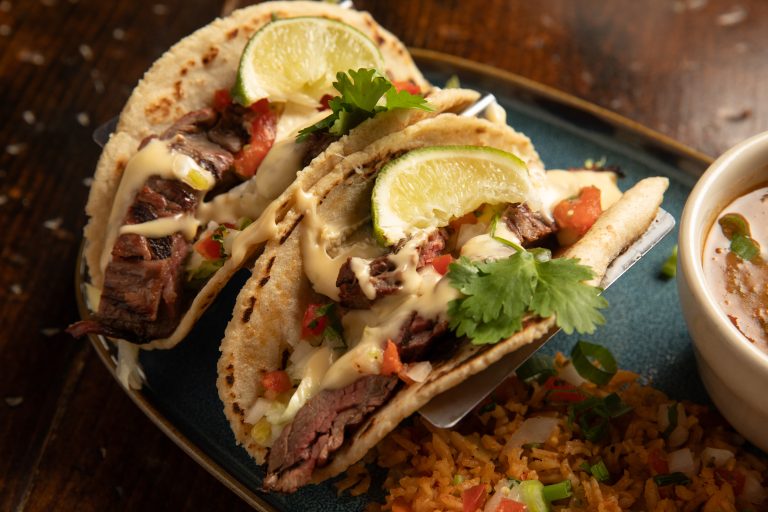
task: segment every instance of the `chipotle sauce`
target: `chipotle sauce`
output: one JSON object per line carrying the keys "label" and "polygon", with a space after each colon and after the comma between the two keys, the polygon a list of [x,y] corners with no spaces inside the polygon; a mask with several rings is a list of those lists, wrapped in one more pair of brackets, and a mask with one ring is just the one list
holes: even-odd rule
{"label": "chipotle sauce", "polygon": [[[721,212],[708,234],[703,253],[703,267],[707,282],[720,307],[732,322],[747,339],[768,355],[768,251],[768,183],[736,199]],[[746,234],[742,233],[742,239],[735,243],[734,224],[733,220]],[[745,236],[748,247],[744,250]]]}

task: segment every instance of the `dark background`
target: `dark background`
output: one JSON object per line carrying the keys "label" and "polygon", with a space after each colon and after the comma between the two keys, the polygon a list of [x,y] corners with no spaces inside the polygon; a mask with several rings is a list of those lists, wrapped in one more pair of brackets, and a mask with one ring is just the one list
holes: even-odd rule
{"label": "dark background", "polygon": [[[0,0],[0,510],[247,510],[247,506],[176,447],[129,401],[85,341],[74,341],[61,330],[77,318],[73,287],[75,261],[85,216],[83,210],[99,149],[90,139],[94,128],[117,114],[143,72],[174,42],[226,11],[246,2],[187,0],[112,2],[92,0]],[[376,19],[410,46],[429,48],[490,64],[560,89],[615,111],[712,156],[751,135],[768,128],[768,3],[761,0],[624,0],[464,1],[410,0],[379,2],[356,0],[356,7],[370,10]]]}

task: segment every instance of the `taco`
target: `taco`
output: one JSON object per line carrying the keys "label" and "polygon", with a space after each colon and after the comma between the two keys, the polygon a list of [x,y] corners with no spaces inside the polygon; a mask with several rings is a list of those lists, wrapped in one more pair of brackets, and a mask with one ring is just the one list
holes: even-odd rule
{"label": "taco", "polygon": [[[376,24],[370,15],[319,2],[269,2],[239,10],[204,27],[176,44],[151,67],[130,97],[98,163],[86,210],[90,219],[83,233],[86,241],[84,253],[90,279],[89,305],[96,315],[69,328],[74,335],[97,333],[151,348],[170,348],[182,339],[227,281],[259,251],[260,242],[272,235],[295,196],[286,190],[295,179],[298,187],[309,188],[342,158],[363,148],[377,138],[444,111],[459,112],[478,98],[476,91],[433,89],[418,71],[404,46],[391,34]],[[273,87],[262,97],[246,91],[244,73],[263,64],[251,62],[243,51],[252,35],[276,32],[293,23],[293,46],[313,44],[300,39],[309,25],[315,35],[335,31],[366,47],[374,62],[362,61],[360,70],[331,70],[320,67],[320,78],[313,79],[311,91],[292,92]],[[335,88],[343,92],[340,83],[349,87],[377,86],[380,95],[412,98],[428,97],[411,109],[374,107],[336,131],[328,128],[329,104],[335,108]],[[317,74],[317,62],[311,62],[311,72]],[[331,84],[334,74],[339,82]]]}
{"label": "taco", "polygon": [[[252,276],[240,292],[222,343],[217,386],[237,442],[259,463],[267,463],[264,488],[287,493],[338,474],[357,461],[400,422],[436,396],[519,347],[547,334],[559,325],[568,330],[591,331],[602,319],[597,309],[606,306],[596,287],[609,263],[649,227],[667,188],[666,178],[647,178],[622,195],[613,173],[590,171],[546,171],[529,139],[508,126],[444,113],[381,139],[344,160],[307,192],[302,192],[253,267]],[[391,205],[402,208],[395,216]]]}

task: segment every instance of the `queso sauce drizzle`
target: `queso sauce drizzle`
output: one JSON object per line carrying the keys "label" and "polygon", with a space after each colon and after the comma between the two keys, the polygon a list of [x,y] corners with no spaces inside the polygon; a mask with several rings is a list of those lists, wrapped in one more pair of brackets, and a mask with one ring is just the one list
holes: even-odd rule
{"label": "queso sauce drizzle", "polygon": [[744,260],[730,250],[731,241],[724,232],[719,222],[714,223],[707,237],[703,254],[703,268],[710,290],[714,295],[720,307],[744,336],[764,352],[768,354],[768,260],[764,248],[768,247],[768,184],[741,196],[728,205],[718,216],[718,221],[728,214],[739,214],[746,220],[751,238],[761,247],[761,252],[750,261]]}

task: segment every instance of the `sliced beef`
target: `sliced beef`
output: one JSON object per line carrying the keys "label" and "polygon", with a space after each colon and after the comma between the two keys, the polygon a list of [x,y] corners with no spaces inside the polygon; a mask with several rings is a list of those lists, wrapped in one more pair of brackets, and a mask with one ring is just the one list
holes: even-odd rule
{"label": "sliced beef", "polygon": [[514,203],[507,207],[502,216],[508,227],[518,238],[524,247],[527,247],[535,244],[557,230],[554,223],[538,212],[533,212],[525,203]]}
{"label": "sliced beef", "polygon": [[213,143],[217,144],[231,153],[234,154],[242,150],[243,146],[250,140],[250,129],[256,114],[250,109],[234,103],[231,103],[222,111],[215,125],[208,133],[208,137]]}
{"label": "sliced beef", "polygon": [[[365,295],[355,274],[351,268],[351,257],[343,264],[337,278],[336,285],[339,289],[340,303],[347,308],[356,309],[365,309],[370,308],[373,302],[380,297],[392,294],[399,290],[403,284],[395,264],[391,260],[388,254],[374,259],[369,264],[369,273],[372,284],[376,291],[376,297],[372,300]],[[444,251],[448,234],[446,230],[440,229],[431,233],[419,249],[419,262],[417,268],[421,268],[429,263]],[[395,254],[404,246],[405,241],[401,241],[393,250]]]}
{"label": "sliced beef", "polygon": [[399,356],[402,362],[407,363],[419,361],[432,358],[426,355],[435,353],[436,342],[449,332],[447,320],[438,322],[421,317],[417,312],[414,312],[410,318],[403,324],[397,336],[391,340],[397,347]]}
{"label": "sliced beef", "polygon": [[312,398],[300,409],[291,423],[285,427],[271,449],[268,458],[268,471],[264,481],[265,489],[282,492],[293,492],[310,481],[313,469],[325,465],[330,455],[342,445],[345,437],[354,431],[372,411],[384,404],[394,392],[399,378],[395,376],[370,375],[362,377],[346,387],[334,390],[324,390]]}
{"label": "sliced beef", "polygon": [[305,154],[302,160],[302,168],[307,166],[315,158],[326,150],[328,146],[339,139],[340,137],[332,135],[325,130],[321,130],[323,131],[311,133],[307,138],[305,142]]}
{"label": "sliced beef", "polygon": [[370,279],[376,291],[376,297],[372,300],[365,295],[356,276],[351,267],[351,257],[343,264],[337,278],[336,285],[339,289],[340,303],[347,308],[356,309],[366,309],[371,307],[374,299],[394,293],[402,286],[399,274],[396,270],[396,265],[386,255],[373,259],[369,264]]}

